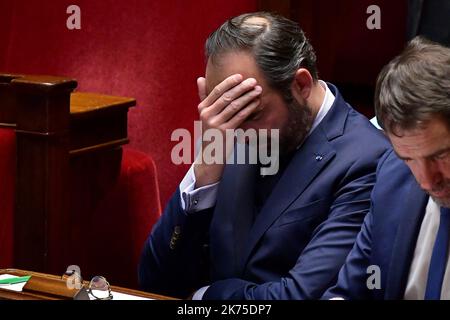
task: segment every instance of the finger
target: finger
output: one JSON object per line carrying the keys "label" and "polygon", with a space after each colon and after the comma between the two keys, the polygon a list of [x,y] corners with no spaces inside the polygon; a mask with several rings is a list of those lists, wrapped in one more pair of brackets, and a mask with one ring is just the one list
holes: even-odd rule
{"label": "finger", "polygon": [[[253,78],[249,78],[232,88],[226,92],[209,107],[208,108],[208,112],[212,115],[216,115],[222,112],[229,105],[234,103],[234,101],[255,88],[257,84],[256,80]],[[240,106],[243,107],[244,105]]]}
{"label": "finger", "polygon": [[198,94],[201,101],[202,101],[207,97],[206,90],[206,79],[203,77],[199,77],[197,80]]}
{"label": "finger", "polygon": [[206,106],[210,106],[211,105],[220,97],[227,91],[239,84],[243,81],[242,75],[238,74],[233,75],[228,77],[214,88],[210,93],[203,101]]}
{"label": "finger", "polygon": [[216,116],[216,121],[219,123],[223,123],[229,120],[242,109],[254,100],[261,96],[262,89],[260,86],[256,86],[254,89],[234,100],[227,106],[218,114]]}
{"label": "finger", "polygon": [[260,104],[260,100],[258,99],[254,101],[253,101],[244,108],[234,115],[230,120],[226,122],[225,126],[228,128],[236,129],[237,128],[257,109]]}

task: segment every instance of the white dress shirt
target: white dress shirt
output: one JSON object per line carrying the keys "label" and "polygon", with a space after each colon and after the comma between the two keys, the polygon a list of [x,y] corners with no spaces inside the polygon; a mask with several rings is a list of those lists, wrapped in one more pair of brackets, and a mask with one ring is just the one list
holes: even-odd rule
{"label": "white dress shirt", "polygon": [[[429,268],[434,245],[436,239],[440,221],[440,207],[430,196],[426,209],[425,215],[421,225],[420,231],[417,240],[414,254],[410,269],[404,296],[405,300],[424,300],[427,283]],[[441,292],[441,300],[450,300],[450,264],[447,259],[447,263]]]}

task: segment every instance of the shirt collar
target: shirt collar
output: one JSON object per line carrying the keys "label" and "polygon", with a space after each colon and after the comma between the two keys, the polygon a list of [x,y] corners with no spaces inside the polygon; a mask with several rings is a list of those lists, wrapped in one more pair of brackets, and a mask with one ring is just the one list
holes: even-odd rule
{"label": "shirt collar", "polygon": [[319,81],[320,85],[325,89],[325,96],[318,113],[317,114],[315,118],[311,128],[308,135],[311,134],[324,118],[328,112],[331,108],[335,100],[335,97],[324,81],[320,80]]}
{"label": "shirt collar", "polygon": [[[325,94],[324,99],[318,112],[314,120],[311,128],[306,136],[307,137],[312,133],[324,118],[328,112],[331,108],[335,100],[335,97],[325,82],[321,80],[319,80],[320,85],[325,89]],[[296,150],[297,149],[299,149],[303,143],[305,139],[297,146]]]}

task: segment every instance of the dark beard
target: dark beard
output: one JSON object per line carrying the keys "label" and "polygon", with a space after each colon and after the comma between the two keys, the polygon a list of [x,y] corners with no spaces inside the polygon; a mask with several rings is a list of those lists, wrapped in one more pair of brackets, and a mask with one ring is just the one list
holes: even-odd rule
{"label": "dark beard", "polygon": [[450,198],[438,198],[432,195],[432,192],[435,192],[440,191],[444,189],[449,189],[450,187],[450,182],[449,180],[445,180],[437,186],[435,186],[431,192],[426,190],[423,190],[428,194],[429,194],[438,205],[442,207],[449,208],[450,208]]}
{"label": "dark beard", "polygon": [[287,104],[289,112],[289,117],[287,125],[283,128],[280,129],[280,155],[286,155],[294,152],[296,148],[302,144],[310,130],[312,126],[313,121],[313,117],[311,109],[305,105],[301,105],[294,99]]}
{"label": "dark beard", "polygon": [[[272,155],[272,142],[270,129],[268,133],[270,138],[261,141],[259,136],[257,136],[257,140],[255,145],[259,148],[264,144],[267,144],[267,156],[274,156],[279,158],[281,164],[285,164],[291,157],[297,148],[303,143],[311,128],[314,120],[311,109],[305,105],[301,105],[294,99],[289,99],[292,101],[286,102],[289,114],[288,122],[285,126],[279,129],[278,151],[278,155]],[[258,152],[258,163],[260,163],[259,156]]]}
{"label": "dark beard", "polygon": [[441,207],[450,208],[450,199],[446,198],[447,199],[438,198],[431,196],[435,203],[436,203]]}

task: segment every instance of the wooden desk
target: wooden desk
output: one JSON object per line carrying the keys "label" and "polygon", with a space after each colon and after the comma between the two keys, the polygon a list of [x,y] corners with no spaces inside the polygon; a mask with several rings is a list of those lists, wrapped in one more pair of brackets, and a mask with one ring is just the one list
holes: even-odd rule
{"label": "wooden desk", "polygon": [[129,108],[134,106],[136,103],[135,99],[131,98],[110,96],[98,94],[79,92],[73,92],[70,97],[70,155],[72,156],[94,151],[109,149],[113,149],[129,142],[127,134],[127,115]]}
{"label": "wooden desk", "polygon": [[[0,288],[0,300],[58,300],[56,298],[38,294],[25,292],[18,292]],[[168,297],[125,288],[120,287],[111,285],[112,292],[113,291],[131,295],[152,299],[159,300],[178,300],[173,298]],[[52,279],[61,279],[60,276],[51,275],[42,273],[23,270],[15,269],[0,269],[0,274],[8,274],[20,276],[33,275],[45,278]],[[85,286],[89,285],[90,282],[84,281]]]}
{"label": "wooden desk", "polygon": [[82,227],[89,223],[93,211],[102,195],[106,193],[110,182],[120,173],[123,145],[128,143],[127,126],[128,109],[136,104],[135,98],[120,97],[72,91],[78,86],[74,79],[50,76],[0,74],[0,126],[16,130],[16,197],[14,213],[14,260],[12,265],[17,268],[35,270],[41,272],[56,274],[74,260],[85,267],[86,271],[90,272],[89,258],[83,255],[83,246],[78,243],[84,235]]}

